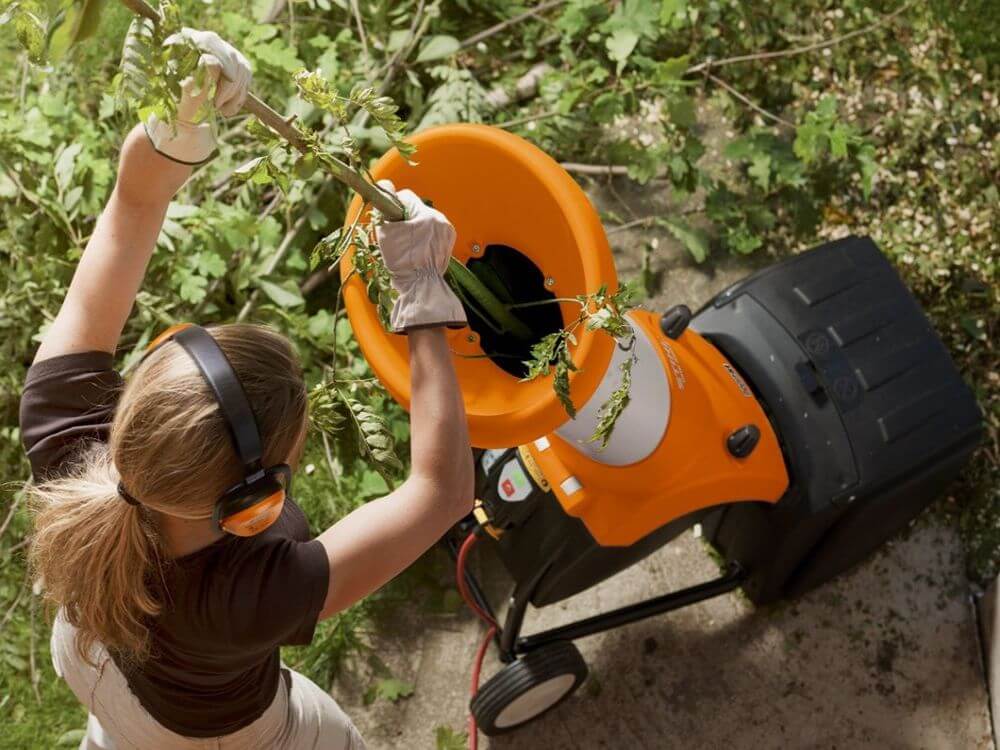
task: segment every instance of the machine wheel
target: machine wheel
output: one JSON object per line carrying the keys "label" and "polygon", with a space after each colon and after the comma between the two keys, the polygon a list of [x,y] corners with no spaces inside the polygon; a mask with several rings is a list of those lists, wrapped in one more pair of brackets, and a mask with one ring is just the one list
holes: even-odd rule
{"label": "machine wheel", "polygon": [[557,641],[530,652],[506,666],[483,685],[470,703],[470,709],[481,730],[489,736],[505,733],[537,718],[563,701],[581,685],[589,672],[579,650],[570,641]]}

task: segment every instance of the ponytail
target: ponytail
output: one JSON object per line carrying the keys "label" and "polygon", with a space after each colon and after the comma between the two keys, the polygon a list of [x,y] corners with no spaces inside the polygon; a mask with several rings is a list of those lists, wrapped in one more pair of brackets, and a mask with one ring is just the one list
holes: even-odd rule
{"label": "ponytail", "polygon": [[95,444],[64,476],[26,488],[35,519],[29,558],[36,576],[43,581],[46,598],[63,608],[67,621],[79,629],[76,648],[82,658],[92,664],[91,650],[97,640],[129,661],[141,662],[149,653],[148,619],[160,613],[163,603],[160,564],[162,557],[154,526],[145,507],[127,504],[117,493],[119,476],[106,444]]}
{"label": "ponytail", "polygon": [[[36,525],[28,558],[50,601],[63,608],[68,621],[78,629],[77,650],[86,661],[96,641],[104,645],[118,657],[137,663],[150,656],[149,622],[162,611],[167,594],[163,563],[166,555],[156,530],[161,514],[189,520],[210,519],[215,500],[242,478],[243,467],[236,457],[217,400],[195,364],[178,344],[169,344],[156,350],[134,371],[118,401],[107,443],[97,443],[67,466],[65,475],[26,488]],[[209,329],[235,370],[253,408],[264,445],[264,464],[293,463],[301,453],[307,419],[307,396],[300,367],[288,340],[262,326],[228,325]],[[118,492],[119,480],[142,505],[130,505]]]}

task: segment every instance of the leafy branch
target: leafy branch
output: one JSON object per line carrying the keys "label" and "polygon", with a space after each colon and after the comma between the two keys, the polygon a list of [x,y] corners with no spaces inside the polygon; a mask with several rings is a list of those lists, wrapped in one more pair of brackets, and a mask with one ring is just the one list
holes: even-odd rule
{"label": "leafy branch", "polygon": [[[287,194],[293,178],[306,178],[319,167],[361,195],[365,203],[364,220],[330,233],[313,251],[313,263],[337,264],[348,250],[353,250],[353,263],[385,325],[395,296],[373,232],[380,221],[406,218],[395,197],[377,186],[363,163],[360,145],[351,128],[352,121],[371,120],[405,159],[410,160],[416,148],[405,140],[405,126],[392,99],[369,86],[357,85],[345,96],[333,88],[319,71],[298,70],[293,77],[300,97],[327,116],[328,124],[321,133],[291,118],[283,118],[253,94],[248,94],[243,110],[251,115],[245,131],[266,151],[233,172],[236,183],[273,184]],[[123,50],[118,92],[142,117],[153,113],[170,122],[182,80],[196,70],[200,52],[191,44],[163,45],[166,38],[182,27],[175,0],[164,0],[158,11],[143,0],[120,0],[140,17],[130,26]],[[570,349],[577,344],[575,332],[581,325],[620,340],[631,335],[631,327],[623,316],[628,307],[626,287],[610,295],[605,288],[576,299],[582,311],[572,324],[533,343],[525,380],[553,373],[553,389],[569,416],[577,415],[570,393],[570,373],[576,369]],[[536,336],[518,316],[515,305],[503,302],[476,274],[452,257],[445,277],[461,300],[495,331],[529,343]],[[56,18],[50,41],[58,38],[61,52],[95,32],[102,3],[86,0],[66,6],[64,19]],[[344,405],[373,461],[381,464],[395,459],[378,426],[377,416],[336,386],[333,391]],[[601,411],[601,424],[594,437],[607,442],[615,421],[627,402],[627,389],[619,389]],[[271,256],[265,274],[275,270],[307,219],[304,213]],[[291,301],[301,296],[277,287],[267,294]],[[247,316],[259,294],[255,289],[239,314],[239,320]],[[416,30],[411,26],[407,44],[412,46],[427,24],[425,19]],[[629,52],[622,50],[618,59],[620,71]],[[331,415],[330,405],[317,402],[317,408]],[[35,18],[23,14],[22,26]],[[483,40],[497,32],[488,29]],[[362,21],[355,5],[356,22]],[[433,41],[441,48],[441,36]],[[627,42],[630,31],[620,38]]]}
{"label": "leafy branch", "polygon": [[[542,301],[535,303],[524,303],[515,307],[562,302],[574,302],[580,305],[580,312],[577,318],[564,328],[545,336],[532,346],[530,359],[524,362],[528,370],[523,380],[530,381],[542,376],[553,375],[553,389],[568,415],[575,419],[577,412],[570,393],[570,373],[578,370],[572,359],[570,347],[578,344],[574,332],[582,325],[588,330],[605,332],[627,349],[635,333],[625,315],[634,305],[632,299],[633,291],[630,286],[624,285],[611,294],[604,285],[596,293],[570,298]],[[601,419],[590,440],[602,440],[602,445],[606,445],[612,434],[616,421],[627,404],[631,380],[629,364],[627,373],[623,368],[623,383],[600,409]]]}

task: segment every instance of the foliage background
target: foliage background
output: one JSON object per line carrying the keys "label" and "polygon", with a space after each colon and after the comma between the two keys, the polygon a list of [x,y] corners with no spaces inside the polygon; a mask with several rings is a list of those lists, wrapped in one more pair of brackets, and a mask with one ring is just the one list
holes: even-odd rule
{"label": "foliage background", "polygon": [[[1000,527],[997,467],[1000,385],[997,368],[998,152],[996,4],[988,0],[909,2],[778,0],[765,6],[730,0],[574,0],[531,5],[510,0],[357,0],[254,0],[185,0],[180,4],[186,24],[211,28],[239,45],[255,66],[255,90],[274,107],[322,130],[322,115],[294,98],[293,72],[319,68],[344,94],[358,81],[384,86],[414,130],[455,120],[497,123],[527,137],[586,179],[607,179],[607,169],[671,195],[677,214],[639,219],[686,244],[695,263],[729,252],[779,256],[849,232],[870,234],[895,263],[934,320],[987,413],[987,437],[973,464],[939,508],[963,528],[971,580],[981,583],[996,575]],[[41,332],[58,308],[69,277],[113,183],[118,145],[134,120],[115,101],[121,46],[131,16],[109,2],[96,39],[77,47],[57,67],[34,67],[17,45],[11,15],[0,33],[0,353],[0,463],[4,479],[0,511],[0,746],[76,745],[85,714],[50,670],[47,649],[47,616],[26,574],[23,556],[29,525],[16,487],[27,475],[16,426],[20,386]],[[231,320],[250,302],[252,318],[275,325],[293,338],[312,382],[321,380],[335,361],[365,419],[381,418],[404,456],[409,429],[404,414],[377,388],[338,309],[336,280],[309,269],[309,255],[316,241],[340,224],[348,195],[317,173],[289,184],[241,184],[229,178],[233,168],[261,154],[239,118],[221,124],[223,153],[197,173],[172,206],[147,281],[120,350],[125,365],[156,331],[177,320]],[[295,492],[317,530],[402,477],[402,470],[371,464],[364,446],[345,430],[333,439],[312,438]],[[323,625],[312,647],[287,652],[284,658],[327,684],[346,655],[365,652],[365,630],[400,597],[416,595],[447,609],[455,604],[434,582],[433,559],[378,596]],[[376,131],[359,126],[351,131],[368,159],[386,147]],[[389,677],[373,686],[372,700],[404,698],[407,690]],[[724,141],[706,143],[706,125],[722,120]],[[773,58],[757,53],[811,48]],[[18,6],[47,11],[41,1]]]}

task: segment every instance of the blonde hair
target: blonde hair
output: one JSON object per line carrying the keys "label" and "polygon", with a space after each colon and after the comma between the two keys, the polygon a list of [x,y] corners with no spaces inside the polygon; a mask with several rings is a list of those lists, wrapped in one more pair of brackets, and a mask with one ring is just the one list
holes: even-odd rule
{"label": "blonde hair", "polygon": [[[42,580],[47,599],[63,608],[67,620],[79,629],[77,650],[89,662],[91,649],[98,641],[127,660],[142,661],[150,654],[149,621],[162,610],[167,596],[163,574],[165,558],[157,527],[158,512],[191,520],[211,517],[215,500],[244,476],[216,400],[190,356],[172,341],[150,354],[131,375],[117,405],[108,442],[92,444],[60,477],[26,488],[34,513],[34,529],[29,556],[36,576]],[[263,444],[265,466],[297,460],[301,453],[307,416],[307,397],[299,363],[287,340],[267,327],[247,325],[226,325],[208,329],[225,353],[242,384],[257,420]],[[142,505],[129,505],[117,493],[118,480]]]}

